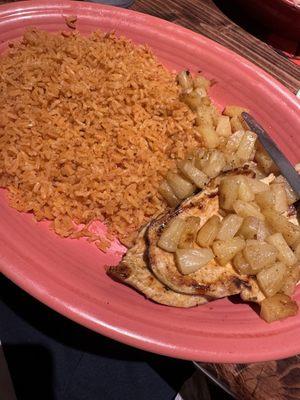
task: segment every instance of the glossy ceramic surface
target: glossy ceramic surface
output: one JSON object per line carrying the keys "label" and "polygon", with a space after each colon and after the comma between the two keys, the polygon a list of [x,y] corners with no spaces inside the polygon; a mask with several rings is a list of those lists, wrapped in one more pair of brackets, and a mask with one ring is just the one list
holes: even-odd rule
{"label": "glossy ceramic surface", "polygon": [[[0,266],[3,273],[21,287],[41,301],[66,316],[102,334],[136,347],[174,357],[214,362],[250,362],[283,358],[300,352],[300,315],[286,320],[269,325],[260,319],[248,304],[236,304],[230,299],[219,300],[194,309],[177,309],[154,304],[133,290],[108,278],[105,273],[105,266],[117,263],[120,257],[116,252],[119,248],[116,244],[110,253],[104,254],[86,242],[59,238],[48,229],[47,223],[36,223],[31,215],[20,214],[9,206],[3,189],[0,196]],[[231,103],[247,106],[259,122],[263,124],[292,162],[300,162],[300,109],[298,100],[279,83],[248,61],[206,38],[176,25],[145,15],[126,10],[82,2],[42,2],[29,1],[0,6],[0,51],[5,50],[8,41],[18,39],[27,27],[33,26],[52,31],[66,29],[65,16],[78,15],[77,28],[85,34],[97,29],[108,31],[113,30],[130,38],[136,42],[148,44],[160,60],[169,68],[176,70],[188,68],[194,71],[201,70],[208,77],[217,81],[210,93],[219,106]],[[300,301],[300,289],[295,296]]]}

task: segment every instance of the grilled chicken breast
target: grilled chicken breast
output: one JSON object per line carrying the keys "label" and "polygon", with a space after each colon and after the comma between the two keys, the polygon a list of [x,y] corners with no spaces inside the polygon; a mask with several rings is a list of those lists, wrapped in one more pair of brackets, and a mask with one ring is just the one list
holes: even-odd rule
{"label": "grilled chicken breast", "polygon": [[[173,218],[180,216],[184,218],[191,216],[200,217],[200,228],[212,215],[219,215],[218,188],[222,175],[210,182],[205,190],[183,201],[177,208],[169,210],[157,217],[141,230],[133,247],[129,249],[118,266],[109,268],[108,274],[116,279],[133,287],[144,294],[148,298],[158,303],[170,306],[181,307],[191,307],[202,304],[212,300],[238,294],[243,301],[255,302],[259,303],[266,298],[259,286],[255,277],[238,274],[230,262],[223,266],[214,259],[193,273],[186,275],[181,274],[177,267],[174,254],[159,248],[158,242],[165,226],[171,222]],[[250,167],[229,172],[225,174],[244,174],[252,177],[254,174]],[[197,244],[193,244],[196,249]]]}
{"label": "grilled chicken breast", "polygon": [[179,207],[164,214],[151,222],[147,230],[146,235],[148,242],[148,254],[150,267],[156,277],[166,286],[179,293],[210,296],[216,298],[220,298],[240,293],[245,287],[248,291],[251,289],[249,277],[239,275],[234,269],[231,263],[221,266],[214,259],[206,265],[195,272],[187,275],[183,275],[179,272],[175,262],[174,254],[163,250],[157,245],[159,239],[165,226],[174,218],[180,215],[184,218],[190,216],[200,217],[201,222],[200,227],[213,215],[217,215],[219,210],[218,189],[208,189],[184,201]]}
{"label": "grilled chicken breast", "polygon": [[204,296],[196,295],[182,294],[172,291],[159,280],[155,276],[148,267],[145,237],[144,237],[146,229],[144,228],[138,235],[135,245],[127,251],[120,264],[115,267],[110,267],[107,272],[112,277],[131,286],[144,294],[149,299],[161,304],[177,307],[187,308],[206,303],[210,299]]}

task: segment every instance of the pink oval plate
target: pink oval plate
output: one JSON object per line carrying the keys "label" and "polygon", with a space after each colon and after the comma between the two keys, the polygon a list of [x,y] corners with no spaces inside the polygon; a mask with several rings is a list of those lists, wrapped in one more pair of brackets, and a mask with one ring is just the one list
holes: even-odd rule
{"label": "pink oval plate", "polygon": [[[21,214],[8,206],[5,191],[0,192],[0,228],[0,263],[2,272],[19,286],[50,307],[81,324],[104,335],[142,349],[174,357],[212,362],[250,362],[283,358],[300,352],[300,315],[268,325],[246,304],[234,304],[228,299],[219,300],[197,308],[187,309],[171,308],[155,304],[129,288],[115,282],[105,275],[105,266],[117,262],[120,257],[115,251],[104,254],[85,241],[61,239],[48,229],[46,223],[36,223],[31,215]],[[300,129],[300,108],[296,97],[259,68],[211,40],[178,26],[153,17],[126,10],[79,2],[67,2],[29,1],[0,6],[0,51],[7,47],[7,41],[19,38],[27,27],[33,26],[52,31],[66,29],[64,17],[70,15],[78,15],[77,27],[84,34],[100,28],[106,31],[114,30],[132,39],[137,43],[147,43],[167,67],[178,70],[189,68],[194,71],[201,70],[210,78],[215,78],[217,82],[210,94],[220,106],[234,103],[248,107],[274,138],[293,163],[299,161],[300,138],[297,134]],[[300,289],[295,297],[300,301]]]}

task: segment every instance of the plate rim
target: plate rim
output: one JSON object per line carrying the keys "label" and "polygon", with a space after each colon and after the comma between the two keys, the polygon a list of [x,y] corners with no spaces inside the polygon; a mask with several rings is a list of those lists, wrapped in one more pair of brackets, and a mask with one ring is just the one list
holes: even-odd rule
{"label": "plate rim", "polygon": [[[3,17],[8,19],[16,14],[16,10],[24,9],[32,11],[60,10],[65,11],[76,8],[78,10],[85,9],[98,10],[102,9],[115,14],[126,15],[138,15],[140,19],[151,22],[155,22],[155,31],[161,26],[169,28],[176,27],[176,34],[187,34],[199,42],[213,44],[215,51],[229,53],[230,60],[234,60],[241,64],[259,76],[270,86],[284,97],[289,104],[293,107],[295,111],[300,111],[300,104],[295,95],[291,92],[282,84],[261,68],[237,53],[214,41],[198,33],[173,23],[156,17],[131,10],[126,10],[102,4],[77,2],[69,0],[50,1],[44,0],[38,2],[30,0],[0,5],[0,24]],[[8,265],[0,265],[1,272],[24,290],[52,309],[86,327],[120,342],[145,350],[177,358],[186,359],[190,360],[194,359],[195,349],[191,351],[181,345],[181,349],[169,346],[165,342],[151,341],[147,340],[139,335],[135,335],[125,329],[117,329],[112,324],[108,324],[103,321],[93,321],[91,317],[82,313],[77,307],[72,307],[72,304],[56,297],[43,286],[43,291],[41,286],[37,284],[28,277],[21,274],[19,269],[11,270]],[[285,358],[300,352],[300,342],[298,347],[288,351],[282,351],[282,349],[270,350],[265,352],[250,354],[241,354],[237,355],[237,352],[225,352],[220,355],[203,349],[197,352],[202,361],[213,362],[254,362]]]}

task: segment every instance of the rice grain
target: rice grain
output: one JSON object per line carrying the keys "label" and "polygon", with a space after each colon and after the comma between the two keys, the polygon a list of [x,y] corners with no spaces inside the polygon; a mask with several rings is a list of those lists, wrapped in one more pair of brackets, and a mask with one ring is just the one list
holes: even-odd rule
{"label": "rice grain", "polygon": [[[129,40],[110,34],[94,33],[86,38],[75,31],[67,35],[60,33],[49,33],[33,29],[25,33],[20,43],[11,45],[9,51],[0,57],[0,186],[8,189],[10,205],[20,211],[33,213],[37,220],[51,220],[56,233],[65,237],[74,235],[79,224],[86,225],[95,220],[105,221],[110,233],[115,234],[128,245],[134,232],[154,215],[166,208],[157,190],[163,176],[167,170],[175,166],[175,160],[183,158],[187,152],[199,144],[200,139],[194,126],[195,115],[179,99],[179,90],[175,76],[162,66],[147,47],[134,45]],[[82,229],[82,237],[87,233]]]}

